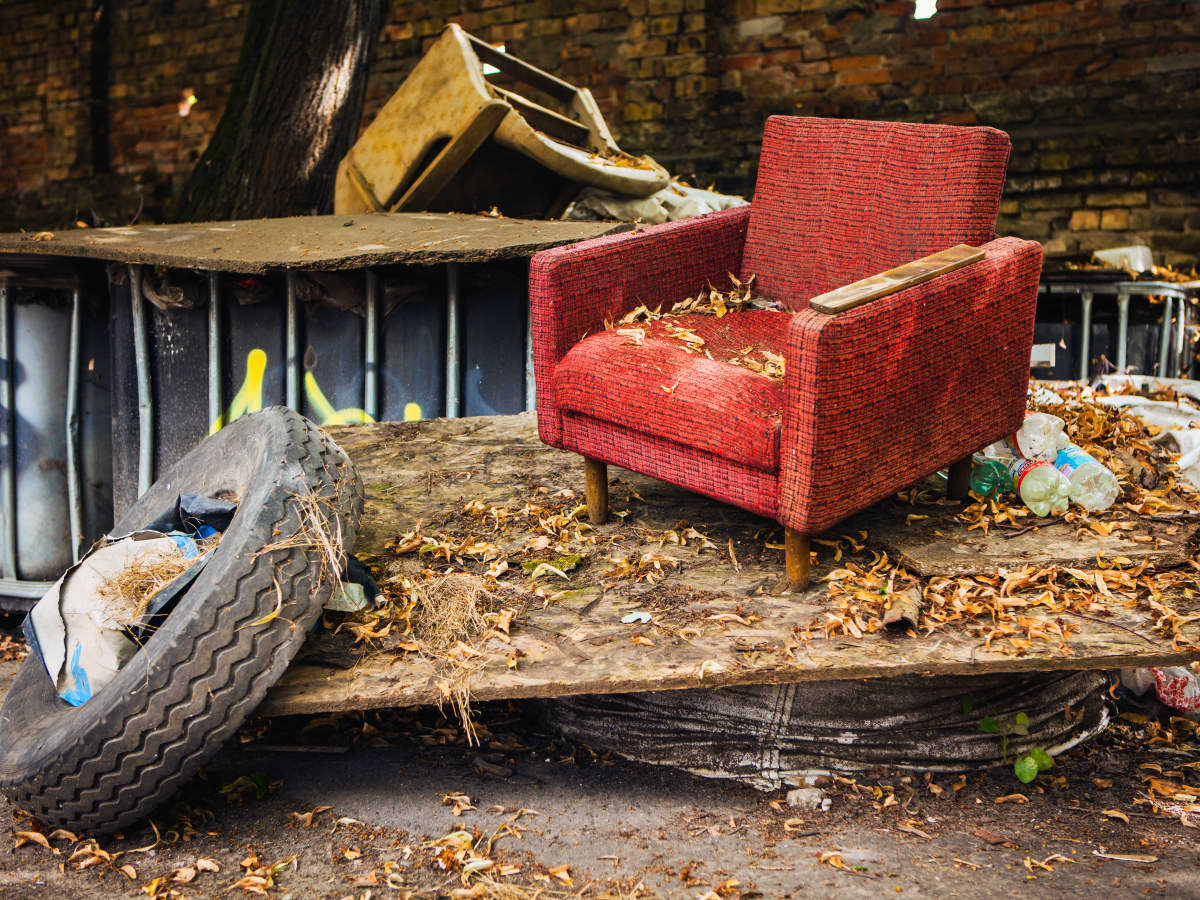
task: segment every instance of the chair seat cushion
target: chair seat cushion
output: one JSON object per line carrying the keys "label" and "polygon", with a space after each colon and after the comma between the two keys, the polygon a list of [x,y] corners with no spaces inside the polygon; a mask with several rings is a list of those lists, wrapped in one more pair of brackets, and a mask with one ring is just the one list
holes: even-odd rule
{"label": "chair seat cushion", "polygon": [[772,311],[741,311],[718,317],[694,314],[618,327],[588,336],[571,348],[555,368],[553,382],[555,407],[646,433],[764,471],[775,472],[779,466],[780,423],[783,405],[782,382],[752,368],[770,359],[762,353],[782,354],[792,314]]}

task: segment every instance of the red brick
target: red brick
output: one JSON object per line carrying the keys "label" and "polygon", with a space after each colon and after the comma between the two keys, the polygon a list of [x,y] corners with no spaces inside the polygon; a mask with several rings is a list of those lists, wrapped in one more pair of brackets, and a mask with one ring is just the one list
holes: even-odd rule
{"label": "red brick", "polygon": [[871,84],[878,84],[890,82],[891,76],[886,70],[878,69],[871,70],[865,69],[852,69],[837,73],[835,83],[839,85],[853,86]]}
{"label": "red brick", "polygon": [[879,55],[869,55],[867,56],[852,56],[836,58],[832,62],[832,67],[835,72],[854,69],[877,69],[884,65],[886,58]]}

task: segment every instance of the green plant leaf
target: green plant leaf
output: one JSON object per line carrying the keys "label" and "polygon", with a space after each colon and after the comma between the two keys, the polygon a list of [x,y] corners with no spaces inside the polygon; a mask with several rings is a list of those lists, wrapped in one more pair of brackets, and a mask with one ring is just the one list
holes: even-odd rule
{"label": "green plant leaf", "polygon": [[1014,765],[1014,772],[1017,778],[1023,783],[1027,784],[1032,782],[1037,776],[1039,769],[1037,762],[1030,756],[1024,756],[1017,760]]}
{"label": "green plant leaf", "polygon": [[991,716],[985,716],[979,723],[979,730],[986,733],[998,733],[1000,729],[997,720]]}
{"label": "green plant leaf", "polygon": [[1012,726],[1012,732],[1023,736],[1028,734],[1029,720],[1027,714],[1023,712],[1018,712],[1014,718],[1014,722]]}
{"label": "green plant leaf", "polygon": [[961,705],[963,716],[970,715],[973,709],[973,699],[966,695],[961,696]]}
{"label": "green plant leaf", "polygon": [[1039,747],[1036,747],[1030,750],[1029,755],[1035,762],[1039,771],[1047,771],[1053,767],[1053,760],[1045,750]]}

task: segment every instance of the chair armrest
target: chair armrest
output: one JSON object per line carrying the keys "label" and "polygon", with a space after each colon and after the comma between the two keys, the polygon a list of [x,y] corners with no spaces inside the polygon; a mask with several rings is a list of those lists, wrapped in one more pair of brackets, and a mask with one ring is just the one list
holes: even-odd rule
{"label": "chair armrest", "polygon": [[935,279],[832,316],[809,309],[795,315],[788,338],[781,462],[780,519],[802,533],[814,534],[1019,428],[1025,409],[1037,292],[1042,255],[1039,243],[1001,237],[983,246],[984,258]]}
{"label": "chair armrest", "polygon": [[739,274],[750,207],[742,207],[587,241],[538,253],[531,259],[529,290],[531,327],[540,437],[547,443],[557,446],[562,425],[550,391],[554,366],[585,334],[601,329],[606,319],[616,320],[642,302],[649,307],[680,300],[702,288],[708,279],[717,285],[728,273]]}
{"label": "chair armrest", "polygon": [[926,282],[984,258],[986,253],[981,249],[964,244],[955,246],[860,280],[812,298],[809,303],[810,308],[830,315],[842,313],[863,304]]}

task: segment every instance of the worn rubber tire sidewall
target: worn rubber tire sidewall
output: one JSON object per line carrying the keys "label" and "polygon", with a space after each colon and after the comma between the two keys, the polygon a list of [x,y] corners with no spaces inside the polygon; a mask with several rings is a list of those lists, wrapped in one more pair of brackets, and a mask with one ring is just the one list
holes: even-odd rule
{"label": "worn rubber tire sidewall", "polygon": [[307,632],[320,615],[332,582],[310,583],[321,565],[320,552],[309,544],[263,550],[298,534],[304,527],[294,497],[311,491],[324,498],[331,527],[340,530],[344,548],[352,547],[362,506],[362,485],[344,453],[311,422],[279,406],[242,418],[209,438],[173,466],[114,526],[114,535],[135,531],[170,509],[179,493],[233,494],[240,500],[237,512],[208,563],[165,622],[112,681],[81,707],[72,707],[59,698],[42,665],[31,655],[23,664],[0,712],[0,785],[16,804],[45,822],[101,832],[125,826],[141,818],[178,788],[235,732],[300,649]]}

